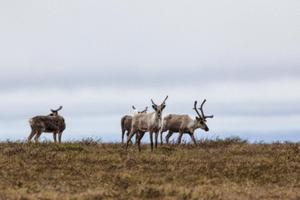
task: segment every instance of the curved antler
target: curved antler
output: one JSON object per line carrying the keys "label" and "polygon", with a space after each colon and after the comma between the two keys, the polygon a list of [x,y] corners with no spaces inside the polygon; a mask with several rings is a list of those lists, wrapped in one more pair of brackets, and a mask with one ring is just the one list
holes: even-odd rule
{"label": "curved antler", "polygon": [[64,106],[60,106],[59,108],[55,110],[53,109],[51,109],[51,112],[56,112],[60,111],[63,107]]}
{"label": "curved antler", "polygon": [[197,101],[195,101],[194,104],[194,108],[193,108],[196,112],[200,118],[203,118],[199,112],[197,108]]}
{"label": "curved antler", "polygon": [[205,105],[206,99],[204,99],[199,109],[201,112],[204,119],[208,118],[212,118],[215,116],[211,115],[207,116],[204,114],[203,107],[204,103]]}

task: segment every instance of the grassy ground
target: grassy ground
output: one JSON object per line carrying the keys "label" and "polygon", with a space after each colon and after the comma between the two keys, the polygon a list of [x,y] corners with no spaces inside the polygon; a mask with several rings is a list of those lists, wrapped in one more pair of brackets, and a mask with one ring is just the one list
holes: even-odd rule
{"label": "grassy ground", "polygon": [[235,138],[212,141],[202,141],[200,145],[196,147],[187,144],[179,146],[165,145],[151,153],[148,145],[144,145],[141,153],[138,152],[136,147],[130,147],[127,153],[121,144],[103,144],[88,140],[79,142],[59,144],[47,143],[32,144],[8,142],[0,143],[0,199],[181,199],[296,199],[300,199],[300,144],[285,143],[281,144],[250,144]]}

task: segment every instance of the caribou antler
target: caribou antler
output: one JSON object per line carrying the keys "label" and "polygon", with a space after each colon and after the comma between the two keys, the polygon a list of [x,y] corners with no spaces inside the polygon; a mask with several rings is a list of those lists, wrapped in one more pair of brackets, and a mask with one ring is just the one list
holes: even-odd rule
{"label": "caribou antler", "polygon": [[167,95],[162,104],[166,104],[165,103],[168,98],[168,95]]}
{"label": "caribou antler", "polygon": [[212,118],[215,116],[211,115],[207,116],[204,114],[203,107],[204,103],[205,105],[206,99],[204,99],[199,109],[201,111],[203,118],[204,119],[208,118]]}
{"label": "caribou antler", "polygon": [[197,101],[195,101],[194,104],[194,108],[193,108],[196,112],[200,118],[203,118],[199,112],[197,108]]}
{"label": "caribou antler", "polygon": [[59,108],[55,110],[53,109],[51,109],[51,112],[56,112],[60,111],[63,107],[64,106],[60,106]]}
{"label": "caribou antler", "polygon": [[[168,100],[168,95],[167,95],[162,104],[160,105],[165,105],[167,98]],[[155,103],[155,102],[151,99],[152,104],[156,106],[158,105],[156,104]]]}
{"label": "caribou antler", "polygon": [[147,107],[142,111],[140,112],[142,113],[146,113],[148,109],[148,107]]}
{"label": "caribou antler", "polygon": [[156,106],[158,105],[156,104],[155,103],[155,102],[151,99],[152,104]]}

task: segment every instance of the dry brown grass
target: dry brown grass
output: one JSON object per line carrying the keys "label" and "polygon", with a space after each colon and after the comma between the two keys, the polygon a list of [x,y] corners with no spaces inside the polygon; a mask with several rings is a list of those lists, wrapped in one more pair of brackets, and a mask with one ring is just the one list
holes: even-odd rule
{"label": "dry brown grass", "polygon": [[300,144],[287,143],[261,144],[250,144],[237,138],[225,139],[227,140],[203,141],[197,147],[187,144],[179,146],[163,146],[151,153],[148,145],[144,145],[141,153],[138,152],[136,147],[130,147],[127,153],[121,144],[104,144],[89,140],[59,144],[48,143],[30,144],[19,142],[6,142],[0,143],[0,199],[231,199],[300,199]]}

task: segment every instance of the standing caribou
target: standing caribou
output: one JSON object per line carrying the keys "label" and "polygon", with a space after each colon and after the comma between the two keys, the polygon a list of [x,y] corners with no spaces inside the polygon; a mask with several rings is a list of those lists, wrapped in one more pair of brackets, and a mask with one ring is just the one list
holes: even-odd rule
{"label": "standing caribou", "polygon": [[136,134],[138,134],[137,140],[138,146],[139,151],[141,151],[140,143],[143,136],[145,132],[149,132],[150,138],[151,147],[151,151],[153,151],[153,133],[155,133],[155,147],[157,147],[157,142],[159,131],[161,127],[162,116],[162,112],[166,106],[166,101],[168,97],[167,95],[162,104],[158,105],[154,103],[154,102],[151,98],[152,106],[155,112],[134,115],[132,119],[132,125],[131,129],[130,134],[127,140],[126,149],[127,150],[130,141],[132,137]]}
{"label": "standing caribou", "polygon": [[[169,143],[169,139],[172,135],[174,132],[178,132],[179,136],[177,140],[177,144],[180,144],[183,133],[188,133],[195,145],[196,143],[197,145],[194,135],[195,130],[199,128],[200,128],[206,131],[210,131],[206,123],[206,119],[209,118],[213,118],[213,115],[207,116],[205,115],[203,110],[203,106],[206,101],[206,99],[205,98],[200,107],[200,108],[197,108],[197,101],[194,102],[194,109],[198,116],[194,119],[187,115],[179,115],[171,114],[164,117],[163,124],[160,134],[161,134],[161,144],[162,142],[162,134],[167,131],[169,131],[166,137],[166,142]],[[201,115],[198,110],[198,109],[201,111]]]}
{"label": "standing caribou", "polygon": [[[128,139],[128,137],[131,129],[132,117],[133,116],[126,115],[122,117],[121,121],[122,137],[122,144],[124,143],[124,139],[125,131]],[[132,107],[134,111],[134,115],[143,113],[147,113],[148,107],[146,107],[143,111],[139,111],[134,107],[136,106],[132,106]]]}
{"label": "standing caribou", "polygon": [[31,132],[28,138],[28,141],[31,141],[32,137],[35,136],[34,140],[37,141],[43,132],[48,133],[53,133],[53,136],[54,142],[57,142],[56,137],[58,133],[58,139],[61,144],[61,140],[62,134],[66,127],[64,118],[58,114],[58,110],[59,111],[64,107],[60,106],[59,108],[55,110],[51,109],[51,113],[49,115],[45,116],[36,116],[30,119],[29,121],[31,128]]}

